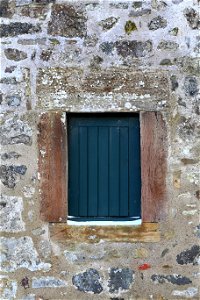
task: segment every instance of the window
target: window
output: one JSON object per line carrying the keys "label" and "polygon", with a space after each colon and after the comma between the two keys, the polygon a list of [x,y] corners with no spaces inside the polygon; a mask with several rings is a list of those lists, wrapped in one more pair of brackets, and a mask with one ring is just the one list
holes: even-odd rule
{"label": "window", "polygon": [[[68,174],[70,154],[67,135],[69,134],[66,124],[66,116],[74,115],[59,111],[50,111],[41,114],[39,118],[38,127],[38,144],[39,156],[38,165],[40,177],[40,215],[42,220],[55,224],[50,225],[50,233],[52,237],[64,243],[69,241],[78,242],[97,242],[102,239],[109,241],[133,242],[137,241],[144,242],[156,242],[160,240],[159,222],[165,220],[167,208],[167,200],[166,194],[167,150],[166,125],[161,112],[139,112],[138,115],[133,113],[127,114],[119,114],[130,120],[136,117],[138,124],[140,119],[140,132],[136,131],[140,136],[141,182],[141,214],[142,224],[139,226],[83,226],[70,226],[67,215],[69,202],[72,201],[68,197]],[[111,116],[106,113],[100,114],[107,119]],[[129,217],[137,217],[135,213],[128,216]],[[119,117],[116,112],[113,116]],[[127,217],[124,215],[116,217]],[[105,214],[104,217],[110,217]],[[105,127],[109,127],[108,123]]]}
{"label": "window", "polygon": [[67,116],[68,122],[68,145],[69,149],[68,156],[69,171],[68,200],[68,220],[79,221],[131,221],[140,219],[141,213],[141,183],[140,160],[140,139],[139,114],[72,114]]}

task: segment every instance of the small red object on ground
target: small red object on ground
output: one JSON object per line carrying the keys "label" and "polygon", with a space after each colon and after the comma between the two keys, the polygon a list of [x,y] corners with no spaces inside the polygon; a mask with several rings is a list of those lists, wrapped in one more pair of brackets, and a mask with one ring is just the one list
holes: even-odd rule
{"label": "small red object on ground", "polygon": [[151,266],[151,265],[146,263],[141,265],[137,268],[140,270],[146,270],[152,267]]}

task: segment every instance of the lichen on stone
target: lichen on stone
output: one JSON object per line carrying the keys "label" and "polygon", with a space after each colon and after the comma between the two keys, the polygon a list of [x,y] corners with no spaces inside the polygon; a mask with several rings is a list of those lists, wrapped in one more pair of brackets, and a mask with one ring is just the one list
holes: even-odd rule
{"label": "lichen on stone", "polygon": [[129,19],[126,23],[124,29],[125,27],[125,31],[128,35],[132,33],[133,31],[137,30],[137,27],[135,23],[130,20]]}
{"label": "lichen on stone", "polygon": [[109,273],[109,280],[108,285],[110,293],[115,293],[120,291],[118,290],[128,290],[130,287],[132,283],[134,283],[135,276],[135,272],[132,270],[128,268],[121,269],[119,268],[112,268]]}
{"label": "lichen on stone", "polygon": [[77,287],[79,291],[87,292],[91,292],[95,294],[100,294],[103,290],[103,288],[101,284],[100,283],[100,277],[98,271],[94,269],[91,268],[82,273],[74,275],[72,279],[72,283]]}

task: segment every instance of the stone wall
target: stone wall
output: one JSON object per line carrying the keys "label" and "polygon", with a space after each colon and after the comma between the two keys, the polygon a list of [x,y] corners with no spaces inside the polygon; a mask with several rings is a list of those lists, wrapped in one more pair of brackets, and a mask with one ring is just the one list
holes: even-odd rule
{"label": "stone wall", "polygon": [[[99,1],[29,0],[2,0],[0,11],[2,19],[0,30],[2,40],[1,63],[1,90],[0,94],[1,114],[0,140],[1,144],[1,212],[0,227],[2,232],[1,243],[1,266],[2,276],[1,299],[20,299],[24,300],[55,299],[125,299],[198,299],[200,236],[199,213],[199,155],[198,135],[200,130],[199,117],[199,62],[198,57],[200,42],[198,31],[200,24],[198,13],[198,0],[146,0],[142,1],[106,0]],[[161,111],[166,121],[168,133],[167,219],[159,224],[161,237],[160,241],[153,243],[143,243],[107,242],[103,240],[93,244],[68,242],[64,243],[50,236],[49,224],[40,219],[40,198],[38,164],[37,126],[40,115],[49,110],[76,111]]]}

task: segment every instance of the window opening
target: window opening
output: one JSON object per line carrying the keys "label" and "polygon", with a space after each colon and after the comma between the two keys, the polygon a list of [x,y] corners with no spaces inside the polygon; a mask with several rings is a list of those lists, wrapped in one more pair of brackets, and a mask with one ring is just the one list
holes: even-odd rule
{"label": "window opening", "polygon": [[140,137],[139,114],[122,114],[114,113],[112,114],[69,114],[68,119],[69,170],[68,213],[68,220],[78,222],[93,221],[100,224],[104,223],[124,221],[128,222],[141,219],[141,185],[140,150]]}

